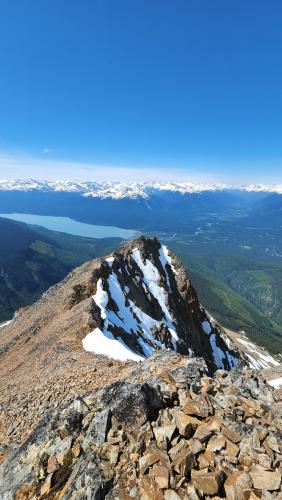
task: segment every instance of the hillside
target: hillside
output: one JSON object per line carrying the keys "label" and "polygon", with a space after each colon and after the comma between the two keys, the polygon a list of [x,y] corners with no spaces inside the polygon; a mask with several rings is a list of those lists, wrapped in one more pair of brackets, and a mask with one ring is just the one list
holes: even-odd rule
{"label": "hillside", "polygon": [[31,304],[47,289],[65,277],[70,270],[88,260],[104,254],[117,246],[122,241],[114,238],[95,240],[91,238],[82,238],[48,231],[38,227],[34,227],[0,218],[0,322],[11,318],[16,309]]}
{"label": "hillside", "polygon": [[[167,239],[166,234],[161,232],[161,238],[180,255],[193,279],[203,305],[225,326],[237,331],[244,330],[252,340],[263,346],[275,355],[281,352],[282,339],[281,294],[282,267],[278,258],[262,260],[263,254],[259,253],[259,244],[255,246],[257,254],[251,259],[239,254],[235,247],[236,233],[231,240],[230,247],[224,247],[222,237],[217,240],[211,226],[207,226],[204,231],[192,240],[181,234],[172,239]],[[10,318],[17,308],[31,304],[35,300],[50,286],[58,282],[74,267],[118,247],[121,240],[113,238],[102,239],[82,238],[46,230],[38,226],[32,226],[0,218],[0,238],[1,242],[0,255],[1,268],[0,285],[0,322]],[[212,253],[206,243],[212,236],[214,247]],[[216,231],[220,235],[218,224]],[[241,234],[238,227],[237,234]]]}
{"label": "hillside", "polygon": [[202,303],[221,324],[237,331],[245,331],[250,338],[274,354],[281,353],[282,342],[281,299],[281,278],[282,268],[279,262],[261,261],[257,259],[246,259],[235,255],[229,256],[215,252],[211,254],[202,251],[197,247],[198,252],[182,242],[168,241],[172,248],[177,253],[188,268]]}

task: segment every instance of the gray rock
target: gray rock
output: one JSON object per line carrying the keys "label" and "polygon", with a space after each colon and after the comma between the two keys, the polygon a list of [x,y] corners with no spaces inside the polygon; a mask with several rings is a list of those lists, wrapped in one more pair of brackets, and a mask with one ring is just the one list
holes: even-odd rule
{"label": "gray rock", "polygon": [[86,432],[86,435],[83,441],[82,446],[84,451],[88,450],[91,445],[93,445],[96,447],[100,447],[106,440],[108,431],[110,427],[111,416],[111,412],[108,408],[99,412],[92,420]]}

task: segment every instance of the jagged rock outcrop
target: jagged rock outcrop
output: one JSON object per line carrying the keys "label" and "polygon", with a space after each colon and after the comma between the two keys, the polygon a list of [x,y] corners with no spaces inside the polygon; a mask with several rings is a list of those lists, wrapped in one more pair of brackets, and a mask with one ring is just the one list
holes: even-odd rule
{"label": "jagged rock outcrop", "polygon": [[[239,355],[228,347],[217,329],[212,327],[205,312],[200,306],[198,299],[183,265],[165,246],[160,244],[157,239],[140,237],[127,245],[103,261],[95,274],[96,281],[91,313],[94,329],[83,341],[84,347],[94,352],[136,359],[148,357],[156,350],[168,348],[185,355],[202,355],[212,369],[219,367],[229,369],[238,362]],[[86,297],[81,288],[76,287],[73,298],[73,303],[78,303]]]}
{"label": "jagged rock outcrop", "polygon": [[196,500],[205,498],[250,499],[264,499],[281,498],[282,447],[281,442],[282,397],[253,371],[235,369],[229,373],[223,370],[216,371],[213,378],[209,377],[206,364],[202,358],[188,358],[172,352],[161,351],[142,363],[132,367],[126,379],[89,394],[83,398],[76,397],[72,403],[46,415],[28,440],[10,455],[0,468],[0,498],[26,500],[37,498],[52,499],[62,499],[153,500]]}

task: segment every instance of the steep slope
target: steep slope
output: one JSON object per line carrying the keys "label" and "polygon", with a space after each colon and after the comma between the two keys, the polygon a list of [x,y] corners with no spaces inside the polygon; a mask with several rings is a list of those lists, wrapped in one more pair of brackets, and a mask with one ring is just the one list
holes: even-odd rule
{"label": "steep slope", "polygon": [[110,238],[97,240],[88,238],[81,238],[58,233],[0,218],[0,322],[11,318],[15,310],[32,303],[45,291],[51,286],[63,279],[69,271],[83,262],[103,254],[114,248],[121,240]]}
{"label": "steep slope", "polygon": [[[220,256],[217,252],[212,256],[189,253],[189,249],[183,245],[172,244],[173,249],[181,258],[183,262],[189,269],[189,273],[201,302],[218,320],[220,324],[237,331],[244,330],[250,339],[266,349],[274,355],[281,353],[282,347],[282,332],[281,323],[275,322],[280,317],[272,317],[266,312],[274,309],[272,305],[276,305],[279,315],[279,304],[281,300],[281,294],[279,295],[281,288],[280,278],[281,274],[281,265],[275,267],[266,262],[262,263],[256,259],[245,261],[235,256],[230,257]],[[257,302],[262,301],[264,296],[263,289],[264,285],[260,286],[259,279],[260,275],[259,271],[264,267],[268,282],[272,280],[268,290],[271,302],[268,298],[267,305],[264,310],[258,308]],[[247,295],[246,262],[248,267],[255,270],[253,274],[254,278],[250,283],[250,289],[254,300],[251,301],[251,297]],[[239,280],[244,276],[241,282]]]}
{"label": "steep slope", "polygon": [[[130,350],[124,355],[130,358],[133,351],[133,359],[150,356],[157,349],[169,348],[186,355],[202,355],[210,366],[230,369],[237,361],[236,354],[229,352],[222,338],[217,330],[213,330],[204,311],[200,306],[195,292],[185,270],[180,261],[155,239],[140,238],[135,240],[102,262],[95,293],[93,297],[94,305],[92,317],[96,326],[83,341],[84,348],[105,354],[115,355],[118,342]],[[105,352],[100,351],[105,342]]]}
{"label": "steep slope", "polygon": [[258,201],[252,208],[250,215],[250,220],[252,224],[264,227],[276,227],[281,225],[282,205],[282,201],[281,192],[274,192],[267,197],[263,200]]}

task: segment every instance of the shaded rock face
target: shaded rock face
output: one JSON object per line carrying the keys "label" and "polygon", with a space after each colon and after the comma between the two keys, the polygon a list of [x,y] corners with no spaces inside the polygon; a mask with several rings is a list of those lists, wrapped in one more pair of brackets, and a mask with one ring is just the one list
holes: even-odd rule
{"label": "shaded rock face", "polygon": [[209,377],[207,367],[202,358],[188,358],[172,352],[161,351],[142,363],[134,366],[126,379],[81,398],[77,397],[71,404],[59,408],[52,414],[47,414],[27,441],[12,453],[0,468],[0,498],[30,500],[35,498],[64,499],[137,499],[182,500],[210,498],[223,498],[239,500],[243,498],[281,499],[281,467],[282,461],[281,430],[282,405],[281,396],[253,371],[246,370],[240,374],[221,370],[216,371],[213,378]]}
{"label": "shaded rock face", "polygon": [[[205,312],[199,303],[196,293],[182,264],[172,253],[155,238],[145,238],[141,237],[128,244],[108,258],[104,260],[102,267],[96,275],[96,290],[93,296],[92,319],[95,327],[83,342],[85,349],[95,352],[100,352],[97,344],[103,341],[103,337],[116,340],[128,349],[128,357],[132,357],[130,351],[141,358],[148,357],[156,350],[168,348],[185,355],[203,356],[211,368],[219,368],[230,369],[238,363],[239,354],[227,347],[224,338],[216,328],[212,327]],[[83,293],[75,289],[74,295],[79,303],[83,298]],[[103,353],[111,355],[111,347],[109,341]],[[113,342],[113,352],[116,347]]]}

